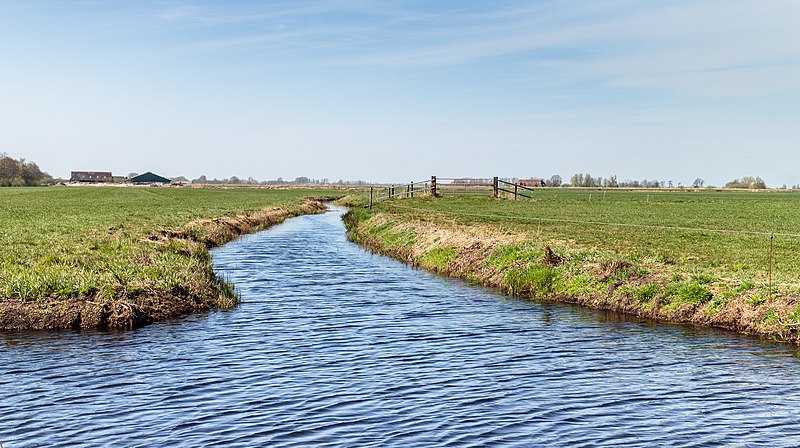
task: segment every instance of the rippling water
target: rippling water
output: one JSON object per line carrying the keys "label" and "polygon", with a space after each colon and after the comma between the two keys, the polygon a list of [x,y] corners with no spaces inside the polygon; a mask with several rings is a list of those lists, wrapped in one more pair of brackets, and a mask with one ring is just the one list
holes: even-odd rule
{"label": "rippling water", "polygon": [[800,365],[797,348],[772,344],[718,331],[648,323],[568,306],[518,300],[407,267],[395,261],[367,253],[345,240],[339,209],[327,214],[296,218],[266,232],[246,237],[214,251],[216,268],[239,286],[244,302],[238,309],[161,324],[126,333],[16,333],[0,335],[0,442],[6,446],[355,446],[799,446],[800,438]]}

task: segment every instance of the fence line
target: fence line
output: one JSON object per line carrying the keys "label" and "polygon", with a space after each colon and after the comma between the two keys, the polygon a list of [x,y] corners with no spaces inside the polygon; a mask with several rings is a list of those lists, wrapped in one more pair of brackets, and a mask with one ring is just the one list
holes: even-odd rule
{"label": "fence line", "polygon": [[[769,237],[768,254],[768,294],[771,299],[776,287],[797,287],[799,283],[773,283],[773,242],[775,237],[800,238],[800,233],[778,232],[771,232],[744,230],[697,227],[675,226],[645,224],[610,222],[547,217],[531,217],[476,213],[441,211],[409,206],[404,206],[393,202],[387,205],[392,208],[411,210],[427,214],[436,214],[448,216],[456,216],[511,220],[512,221],[538,222],[540,226],[544,222],[627,228],[663,230],[668,231],[700,232],[748,236]],[[516,201],[520,196],[530,199],[534,198],[518,191],[521,189],[535,191],[535,189],[516,183],[512,183],[493,177],[492,182],[492,196],[498,199],[500,192],[511,193]],[[439,196],[436,181],[437,177],[431,176],[431,187],[421,191],[431,191],[434,197]],[[473,186],[487,186],[476,182],[472,184],[461,183],[457,185],[466,187]],[[370,196],[369,207],[371,210],[373,204],[372,195],[372,188],[370,188]],[[388,197],[408,196],[408,193],[392,194]],[[514,186],[513,191],[503,187]],[[462,178],[457,181],[471,180]],[[412,191],[412,187],[408,187],[408,191]],[[603,199],[605,199],[605,191],[603,191]],[[453,178],[444,178],[445,181]],[[477,181],[484,179],[471,179]]]}
{"label": "fence line", "polygon": [[[498,197],[500,191],[515,195],[514,196],[514,200],[518,200],[518,195],[529,199],[533,199],[533,197],[520,192],[517,190],[522,189],[528,191],[535,191],[535,189],[526,186],[519,183],[513,183],[502,180],[497,177],[496,176],[493,180],[494,197]],[[507,185],[508,186],[513,186],[513,191],[502,187]]]}
{"label": "fence line", "polygon": [[369,208],[372,208],[374,201],[384,200],[403,197],[413,197],[415,193],[430,192],[432,196],[437,197],[444,192],[453,192],[457,194],[472,194],[477,195],[490,193],[495,198],[500,197],[500,191],[513,195],[514,201],[521,197],[533,199],[532,195],[521,192],[526,191],[532,192],[537,189],[518,183],[514,183],[503,180],[496,176],[492,178],[450,178],[431,176],[430,180],[400,184],[392,184],[380,189],[385,189],[386,195],[377,196],[375,187],[369,187]]}
{"label": "fence line", "polygon": [[[427,213],[461,216],[507,219],[512,220],[536,222],[556,222],[560,223],[624,227],[661,230],[688,231],[737,234],[741,235],[800,238],[800,234],[796,233],[755,231],[696,227],[674,226],[628,223],[624,223],[545,217],[529,217],[489,214],[451,212],[430,210],[416,207],[404,206],[392,202],[391,207],[407,209]],[[535,192],[536,188],[509,182],[495,177],[491,179],[485,178],[438,178],[432,175],[430,181],[413,182],[385,187],[388,191],[387,195],[374,198],[378,200],[402,197],[413,197],[413,194],[430,191],[433,196],[438,196],[445,186],[474,187],[492,187],[494,197],[498,197],[501,191],[515,195],[515,199],[519,196],[532,199],[532,197],[520,192],[519,190]],[[372,208],[373,203],[373,187],[370,187],[370,196],[369,207]],[[440,184],[441,180],[448,181],[459,181],[455,184]],[[506,186],[513,186],[514,190],[503,188]],[[399,193],[396,187],[401,187]],[[483,181],[492,181],[487,184]],[[420,184],[425,186],[419,188]]]}

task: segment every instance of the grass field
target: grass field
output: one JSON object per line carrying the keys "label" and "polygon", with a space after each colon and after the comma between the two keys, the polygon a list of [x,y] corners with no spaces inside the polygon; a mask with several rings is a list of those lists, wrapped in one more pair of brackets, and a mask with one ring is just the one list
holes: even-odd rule
{"label": "grass field", "polygon": [[[331,196],[331,191],[299,190],[269,190],[238,188],[117,188],[72,187],[68,188],[0,188],[0,321],[7,327],[14,327],[19,319],[37,321],[19,323],[19,327],[95,326],[88,322],[85,310],[83,318],[75,316],[75,301],[96,304],[96,326],[115,326],[114,320],[142,312],[142,308],[151,308],[155,316],[139,316],[145,320],[183,314],[193,309],[222,308],[233,306],[237,299],[228,286],[217,280],[212,271],[207,247],[223,243],[239,234],[283,219],[283,213],[295,214],[313,211],[304,207],[305,198]],[[16,307],[26,303],[36,304],[35,315],[20,315]],[[245,221],[207,221],[212,218],[249,215]],[[282,208],[282,212],[262,212],[266,208]],[[54,320],[49,323],[44,315],[50,314]],[[172,309],[171,301],[183,309]]]}
{"label": "grass field", "polygon": [[[433,270],[496,285],[521,295],[562,299],[666,319],[704,323],[764,334],[781,333],[780,338],[794,332],[800,316],[800,193],[725,191],[653,191],[542,189],[533,193],[534,200],[511,201],[482,196],[414,197],[377,202],[371,212],[359,208],[351,219],[353,239]],[[462,234],[462,238],[451,237],[448,232]]]}
{"label": "grass field", "polygon": [[431,212],[441,219],[451,219],[463,223],[490,223],[500,228],[542,235],[542,239],[570,240],[578,245],[602,248],[636,260],[652,260],[678,265],[688,271],[711,270],[726,277],[744,277],[767,281],[769,266],[770,233],[778,234],[773,241],[774,274],[777,282],[789,287],[800,287],[800,194],[726,191],[718,192],[648,192],[548,189],[533,194],[538,201],[500,201],[487,197],[450,196],[438,199],[421,198],[379,203],[376,209],[430,216]]}

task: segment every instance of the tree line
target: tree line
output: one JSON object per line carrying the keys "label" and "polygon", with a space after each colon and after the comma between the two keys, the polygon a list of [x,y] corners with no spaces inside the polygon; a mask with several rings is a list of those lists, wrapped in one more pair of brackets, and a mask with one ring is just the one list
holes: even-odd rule
{"label": "tree line", "polygon": [[[545,180],[546,186],[566,186],[592,188],[600,187],[605,188],[702,188],[706,186],[705,180],[701,178],[696,178],[691,185],[686,186],[679,182],[677,184],[671,180],[666,181],[660,180],[619,180],[617,176],[613,175],[609,177],[595,177],[588,173],[577,173],[570,177],[569,183],[563,183],[560,175],[554,175]],[[745,176],[726,183],[724,188],[761,189],[766,189],[767,186],[764,180],[759,177]],[[708,186],[710,189],[714,186]]]}
{"label": "tree line", "polygon": [[735,188],[758,189],[766,189],[767,187],[764,181],[759,177],[744,176],[743,178],[734,180],[725,184],[725,188]]}
{"label": "tree line", "polygon": [[[631,180],[621,180],[615,175],[606,178],[598,176],[594,177],[588,173],[576,173],[570,179],[569,186],[580,187],[594,187],[617,188],[667,188],[684,187],[681,183],[675,184],[672,180],[667,181],[651,179]],[[697,178],[691,186],[694,188],[702,188],[705,182],[703,179]]]}
{"label": "tree line", "polygon": [[36,163],[27,161],[23,158],[15,159],[4,153],[0,153],[0,186],[35,186],[45,184],[53,181],[52,177],[47,173],[41,170]]}

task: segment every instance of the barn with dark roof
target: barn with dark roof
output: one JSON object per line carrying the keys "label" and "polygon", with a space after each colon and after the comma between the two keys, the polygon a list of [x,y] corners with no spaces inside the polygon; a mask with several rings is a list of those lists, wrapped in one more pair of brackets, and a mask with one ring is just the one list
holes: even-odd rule
{"label": "barn with dark roof", "polygon": [[135,184],[143,184],[162,183],[167,184],[171,182],[171,180],[167,178],[157,175],[151,172],[147,172],[131,178],[129,181]]}

